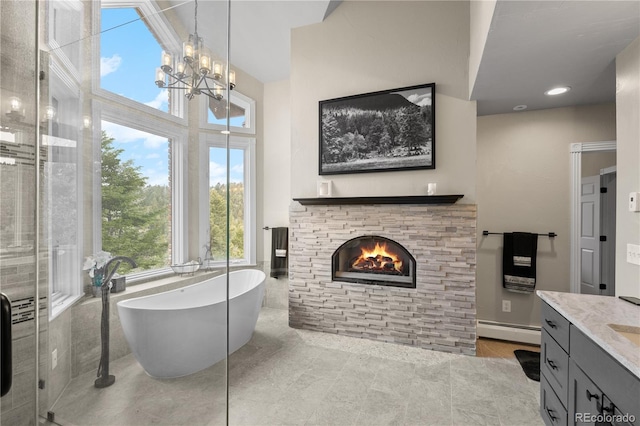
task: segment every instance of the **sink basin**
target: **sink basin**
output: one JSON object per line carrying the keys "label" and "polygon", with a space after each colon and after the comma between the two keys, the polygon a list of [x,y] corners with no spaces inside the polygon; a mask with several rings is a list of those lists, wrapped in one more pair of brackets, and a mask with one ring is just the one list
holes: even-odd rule
{"label": "sink basin", "polygon": [[608,324],[609,327],[615,331],[629,340],[636,345],[640,347],[640,327],[631,326],[627,325],[613,324]]}

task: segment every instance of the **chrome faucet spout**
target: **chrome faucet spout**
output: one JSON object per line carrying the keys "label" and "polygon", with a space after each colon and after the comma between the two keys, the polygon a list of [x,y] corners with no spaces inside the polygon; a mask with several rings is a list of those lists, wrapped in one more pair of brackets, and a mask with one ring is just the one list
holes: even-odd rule
{"label": "chrome faucet spout", "polygon": [[[123,261],[130,264],[133,268],[137,267],[136,262],[132,259],[128,257],[124,256],[115,256],[108,261],[105,266],[105,278],[102,284],[103,286],[107,285],[108,286],[113,276],[116,272],[120,265]],[[116,262],[115,266],[109,270],[110,267],[113,262]]]}

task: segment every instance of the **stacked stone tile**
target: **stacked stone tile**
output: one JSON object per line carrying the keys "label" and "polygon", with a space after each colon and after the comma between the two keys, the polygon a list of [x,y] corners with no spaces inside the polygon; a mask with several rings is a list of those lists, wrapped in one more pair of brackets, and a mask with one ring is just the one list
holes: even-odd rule
{"label": "stacked stone tile", "polygon": [[[292,327],[384,341],[455,353],[475,354],[476,324],[475,282],[476,262],[476,206],[460,204],[446,205],[361,205],[337,206],[333,205],[303,206],[294,201],[290,208],[290,248],[289,323]],[[412,289],[331,281],[331,255],[345,241],[363,235],[376,235],[392,239],[403,245],[416,259],[416,288]]]}

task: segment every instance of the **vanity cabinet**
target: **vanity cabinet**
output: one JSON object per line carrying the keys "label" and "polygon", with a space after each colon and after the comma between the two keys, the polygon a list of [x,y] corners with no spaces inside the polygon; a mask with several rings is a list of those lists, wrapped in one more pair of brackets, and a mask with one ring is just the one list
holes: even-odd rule
{"label": "vanity cabinet", "polygon": [[542,335],[541,348],[540,413],[545,424],[557,426],[566,425],[597,424],[630,425],[640,425],[640,379],[619,363],[609,354],[563,316],[543,301],[542,312]]}

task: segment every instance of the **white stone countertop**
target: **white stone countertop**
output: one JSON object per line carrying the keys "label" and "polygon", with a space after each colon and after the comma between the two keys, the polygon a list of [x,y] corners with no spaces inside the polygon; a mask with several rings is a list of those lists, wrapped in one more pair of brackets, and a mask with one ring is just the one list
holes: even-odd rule
{"label": "white stone countertop", "polygon": [[608,326],[608,324],[617,324],[640,328],[640,307],[615,297],[546,291],[537,290],[537,295],[563,316],[638,378],[640,378],[640,347]]}

